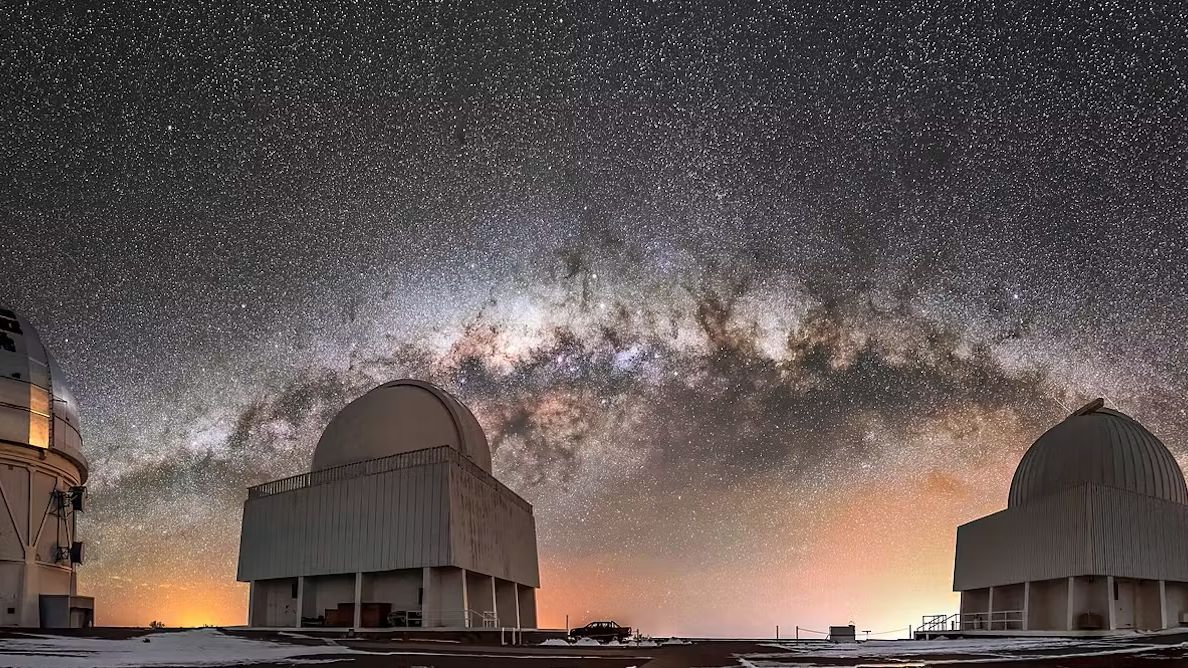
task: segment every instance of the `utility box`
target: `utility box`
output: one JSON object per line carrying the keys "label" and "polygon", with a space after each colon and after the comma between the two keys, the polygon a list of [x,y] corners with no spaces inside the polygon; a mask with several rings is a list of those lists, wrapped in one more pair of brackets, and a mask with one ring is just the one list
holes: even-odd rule
{"label": "utility box", "polygon": [[856,633],[855,626],[851,624],[846,626],[830,626],[829,639],[831,642],[844,643],[856,643]]}

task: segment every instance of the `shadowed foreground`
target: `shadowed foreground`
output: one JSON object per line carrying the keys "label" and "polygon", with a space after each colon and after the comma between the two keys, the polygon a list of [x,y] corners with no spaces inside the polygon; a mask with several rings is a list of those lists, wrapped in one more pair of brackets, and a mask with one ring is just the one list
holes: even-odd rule
{"label": "shadowed foreground", "polygon": [[208,629],[151,631],[140,629],[92,629],[58,634],[0,631],[0,668],[109,668],[207,666],[290,666],[313,663],[354,668],[466,667],[470,666],[515,667],[669,668],[734,666],[764,668],[819,666],[893,665],[912,666],[953,665],[1036,666],[1086,668],[1145,665],[1158,666],[1188,666],[1188,633],[1093,639],[964,639],[925,641],[875,641],[846,645],[745,640],[695,641],[689,644],[652,647],[506,647],[442,642],[316,637],[304,634],[239,632]]}

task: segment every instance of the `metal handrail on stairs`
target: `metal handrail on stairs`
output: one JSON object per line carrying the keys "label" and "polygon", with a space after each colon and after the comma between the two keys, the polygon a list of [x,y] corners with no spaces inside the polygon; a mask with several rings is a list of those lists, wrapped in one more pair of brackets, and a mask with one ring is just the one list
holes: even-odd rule
{"label": "metal handrail on stairs", "polygon": [[927,615],[922,617],[922,622],[917,631],[924,633],[933,633],[960,630],[960,613]]}

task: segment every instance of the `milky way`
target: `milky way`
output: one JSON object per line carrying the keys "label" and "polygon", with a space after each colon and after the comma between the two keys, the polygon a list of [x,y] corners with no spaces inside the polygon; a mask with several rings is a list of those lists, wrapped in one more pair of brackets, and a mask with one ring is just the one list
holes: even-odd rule
{"label": "milky way", "polygon": [[472,406],[491,438],[497,475],[535,505],[542,563],[541,621],[553,625],[605,616],[656,633],[769,634],[774,628],[848,622],[889,632],[949,609],[954,526],[1004,506],[1012,468],[1033,439],[1083,401],[1099,395],[1146,423],[1182,461],[1188,460],[1184,332],[1188,327],[1188,28],[1180,10],[1103,3],[1073,15],[1013,2],[959,9],[928,1],[852,8],[775,8],[746,3],[411,4],[357,3],[346,9],[137,3],[59,13],[41,6],[0,6],[0,301],[32,319],[59,358],[81,401],[93,499],[85,528],[93,556],[79,577],[105,624],[243,622],[247,588],[234,582],[240,508],[248,485],[304,471],[322,426],[345,403],[383,381],[411,375],[439,382]]}

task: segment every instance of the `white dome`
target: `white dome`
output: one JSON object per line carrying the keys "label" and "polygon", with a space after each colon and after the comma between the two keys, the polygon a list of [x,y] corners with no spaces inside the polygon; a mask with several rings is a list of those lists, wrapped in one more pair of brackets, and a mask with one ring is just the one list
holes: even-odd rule
{"label": "white dome", "polygon": [[1018,507],[1054,493],[1085,483],[1094,483],[1188,505],[1188,490],[1183,473],[1174,457],[1162,442],[1134,419],[1120,412],[1105,408],[1103,400],[1097,399],[1073,414],[1041,436],[1024,455],[1014,475],[1009,494],[1008,507]]}
{"label": "white dome", "polygon": [[82,480],[87,478],[87,462],[82,453],[78,406],[55,361],[43,344],[35,328],[10,310],[0,307],[0,441],[39,448],[49,448],[60,453],[79,467]]}
{"label": "white dome", "polygon": [[349,404],[336,415],[325,429],[314,451],[311,470],[319,470],[422,449],[447,445],[456,449],[487,472],[491,472],[491,456],[487,440],[481,427],[468,408],[445,390],[424,381],[404,379],[379,386]]}

